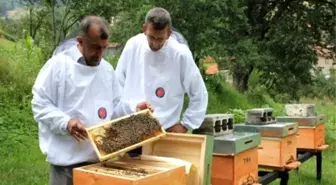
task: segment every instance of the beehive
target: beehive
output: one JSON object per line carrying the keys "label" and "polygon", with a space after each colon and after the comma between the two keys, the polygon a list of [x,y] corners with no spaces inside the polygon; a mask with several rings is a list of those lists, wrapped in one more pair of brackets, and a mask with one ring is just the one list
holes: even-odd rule
{"label": "beehive", "polygon": [[305,150],[322,150],[326,148],[325,141],[325,119],[326,119],[325,115],[317,114],[314,109],[314,105],[308,104],[287,104],[286,107],[286,116],[280,116],[275,119],[280,122],[295,122],[299,125],[299,129],[297,135],[297,148]]}
{"label": "beehive", "polygon": [[261,142],[259,146],[258,145],[259,166],[269,168],[291,168],[295,165],[300,165],[296,160],[297,156],[296,154],[297,140],[296,136],[298,129],[297,123],[279,123],[264,125],[248,125],[244,123],[242,124],[236,124],[234,128],[234,132],[248,132],[259,133],[261,136]]}
{"label": "beehive", "polygon": [[196,134],[202,134],[206,135],[219,136],[227,134],[232,133],[234,123],[233,114],[207,114],[201,126],[197,129],[193,130],[193,133]]}
{"label": "beehive", "polygon": [[[186,174],[186,163],[181,164],[180,162],[163,157],[159,159],[155,156],[146,155],[145,159],[142,155],[141,158],[120,158],[121,155],[137,147],[145,145],[152,142],[157,141],[165,137],[166,133],[161,126],[155,125],[159,124],[149,110],[145,110],[105,123],[87,129],[89,137],[101,162],[91,165],[75,168],[73,172],[74,185],[149,185],[186,185],[188,177]],[[103,142],[118,141],[116,138],[124,138],[126,133],[129,137],[136,137],[139,139],[134,139],[135,142],[131,142],[121,148],[113,148],[114,150],[107,151],[99,145],[107,144]],[[143,126],[144,123],[148,123],[148,120],[153,121],[149,124],[154,124],[153,129],[146,129],[142,132],[138,126]],[[116,129],[122,129],[113,138],[108,135],[111,133],[115,134],[116,131],[111,132],[111,128]],[[127,124],[135,127],[132,129],[126,129],[118,123]],[[134,131],[141,132],[137,135]],[[113,146],[118,145],[119,144],[115,142]],[[133,120],[139,121],[143,123],[138,123]],[[107,136],[109,140],[104,140]],[[113,156],[115,159],[111,160]],[[144,115],[146,119],[143,118]]]}
{"label": "beehive", "polygon": [[149,159],[121,159],[114,161],[108,161],[91,165],[81,167],[73,169],[73,181],[74,185],[141,185],[186,185],[185,166],[179,163],[175,164],[170,162],[167,162],[154,160]]}
{"label": "beehive", "polygon": [[260,143],[260,134],[254,133],[235,132],[224,136],[216,137],[214,141],[214,148],[213,159],[212,172],[211,185],[232,185],[253,184],[258,181],[258,148],[257,148]]}

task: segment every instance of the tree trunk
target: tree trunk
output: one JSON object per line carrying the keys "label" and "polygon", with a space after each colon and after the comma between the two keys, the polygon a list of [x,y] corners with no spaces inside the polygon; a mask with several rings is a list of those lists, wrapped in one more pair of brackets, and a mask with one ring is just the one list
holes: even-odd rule
{"label": "tree trunk", "polygon": [[55,17],[55,0],[52,0],[51,7],[52,5],[52,18],[53,32],[53,40],[54,50],[56,47],[56,25],[55,20],[56,22]]}
{"label": "tree trunk", "polygon": [[233,74],[233,84],[236,89],[240,92],[246,92],[244,91],[248,90],[248,83],[249,77],[252,71],[253,71],[253,67],[251,66],[248,71],[244,70],[243,70],[238,66],[237,66],[234,71]]}
{"label": "tree trunk", "polygon": [[33,36],[33,8],[29,8],[29,22],[30,20],[29,27],[29,33],[32,38]]}

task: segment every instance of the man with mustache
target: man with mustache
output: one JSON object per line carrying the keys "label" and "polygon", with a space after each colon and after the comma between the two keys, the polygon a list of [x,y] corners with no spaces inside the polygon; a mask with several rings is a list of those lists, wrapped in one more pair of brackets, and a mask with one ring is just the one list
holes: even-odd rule
{"label": "man with mustache", "polygon": [[106,61],[102,58],[104,51],[108,44],[109,36],[109,30],[107,25],[102,18],[95,16],[87,16],[81,21],[80,28],[80,33],[77,39],[77,44],[55,55],[47,61],[40,71],[33,87],[32,92],[33,94],[32,107],[34,118],[38,123],[39,131],[39,142],[41,151],[46,155],[47,162],[50,163],[50,185],[72,185],[72,170],[77,167],[92,163],[99,161],[92,145],[88,139],[85,127],[90,127],[109,120],[144,109],[151,108],[149,104],[145,102],[139,103],[133,106],[120,100],[122,89],[116,77],[113,67]]}

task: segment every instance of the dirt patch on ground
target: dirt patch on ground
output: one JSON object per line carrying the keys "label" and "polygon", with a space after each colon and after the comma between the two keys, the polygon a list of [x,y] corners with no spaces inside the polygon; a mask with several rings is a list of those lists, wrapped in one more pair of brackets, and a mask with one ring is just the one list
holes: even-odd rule
{"label": "dirt patch on ground", "polygon": [[102,143],[97,143],[99,150],[105,153],[112,153],[124,148],[131,146],[149,138],[156,136],[159,133],[161,133],[161,126],[158,120],[150,115],[149,113],[143,114],[133,115],[128,118],[119,121],[112,124],[111,127],[107,128],[105,133],[105,137],[102,137]]}

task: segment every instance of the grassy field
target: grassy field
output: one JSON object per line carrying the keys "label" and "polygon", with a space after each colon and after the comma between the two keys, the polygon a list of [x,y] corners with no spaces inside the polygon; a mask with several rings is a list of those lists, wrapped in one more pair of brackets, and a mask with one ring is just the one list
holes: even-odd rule
{"label": "grassy field", "polygon": [[[0,143],[0,157],[2,160],[0,167],[0,185],[43,185],[48,184],[49,169],[44,157],[40,152],[38,144],[37,125],[33,119],[30,104],[30,89],[38,71],[36,70],[39,66],[38,54],[34,54],[28,61],[25,56],[24,48],[18,47],[14,44],[0,39]],[[295,170],[290,173],[289,185],[314,185],[316,184],[329,185],[335,184],[336,180],[335,153],[335,132],[336,128],[335,123],[335,103],[330,101],[312,100],[302,100],[302,102],[316,103],[318,112],[328,115],[326,140],[330,146],[328,150],[323,153],[323,177],[320,183],[315,180],[315,159],[311,159],[303,164],[298,173]],[[255,98],[248,98],[248,96],[240,94],[229,85],[222,82],[215,83],[216,79],[210,78],[206,80],[209,92],[209,104],[208,113],[235,113],[235,118],[236,122],[240,122],[244,120],[244,110],[255,107],[273,107],[277,115],[282,114],[284,106],[275,102],[267,96],[259,96],[258,102]],[[272,185],[279,184],[279,181],[272,183]]]}

